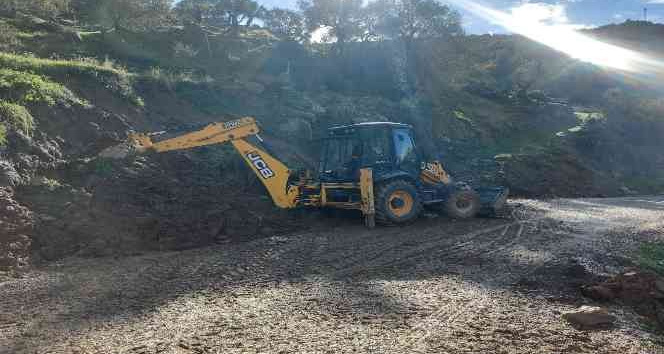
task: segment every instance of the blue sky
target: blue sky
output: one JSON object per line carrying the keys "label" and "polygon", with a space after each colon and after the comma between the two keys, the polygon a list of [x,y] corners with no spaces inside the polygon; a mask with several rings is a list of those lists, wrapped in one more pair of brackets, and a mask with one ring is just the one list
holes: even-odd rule
{"label": "blue sky", "polygon": [[[546,23],[571,25],[576,26],[595,26],[613,23],[622,22],[627,19],[643,19],[643,7],[648,7],[648,19],[654,22],[664,22],[664,0],[530,0],[476,0],[480,4],[529,18],[536,18]],[[466,11],[460,10],[463,16],[464,25],[468,33],[487,33],[491,32],[500,33],[505,31],[499,27],[491,24],[484,20],[471,14]],[[279,6],[277,7],[295,8],[298,0],[257,0],[268,7]],[[454,0],[447,2],[452,4]]]}

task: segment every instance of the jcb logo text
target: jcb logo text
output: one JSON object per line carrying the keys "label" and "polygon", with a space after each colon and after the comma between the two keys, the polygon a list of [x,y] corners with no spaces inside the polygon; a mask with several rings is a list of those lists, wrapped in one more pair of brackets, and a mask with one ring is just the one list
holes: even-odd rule
{"label": "jcb logo text", "polygon": [[269,167],[265,161],[263,160],[261,156],[254,152],[251,152],[246,155],[256,169],[261,175],[265,179],[269,179],[275,175],[273,171]]}

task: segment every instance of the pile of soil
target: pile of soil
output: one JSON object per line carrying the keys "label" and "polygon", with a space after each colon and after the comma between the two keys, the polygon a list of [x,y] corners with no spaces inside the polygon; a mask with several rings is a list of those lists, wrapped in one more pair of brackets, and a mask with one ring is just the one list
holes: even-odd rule
{"label": "pile of soil", "polygon": [[586,296],[599,301],[617,301],[628,305],[634,308],[636,312],[652,321],[661,329],[664,329],[664,278],[650,272],[630,271],[625,273],[617,275],[601,283],[595,285],[583,287],[582,290]]}
{"label": "pile of soil", "polygon": [[69,162],[58,174],[69,183],[56,186],[32,185],[20,187],[20,201],[37,214],[38,224],[34,233],[33,249],[37,260],[52,261],[68,256],[93,257],[139,254],[151,250],[180,250],[233,241],[241,241],[277,235],[305,228],[310,216],[277,209],[247,168],[225,168],[211,160],[222,146],[194,151],[155,154],[124,161],[94,159]]}
{"label": "pile of soil", "polygon": [[605,174],[592,168],[578,156],[567,151],[550,151],[532,154],[522,154],[509,156],[499,163],[502,165],[504,182],[515,195],[530,197],[602,197],[622,195],[621,185]]}
{"label": "pile of soil", "polygon": [[28,209],[18,203],[14,199],[14,194],[12,188],[0,188],[0,272],[14,272],[22,269],[28,266],[30,257],[31,236],[33,228],[33,215]]}

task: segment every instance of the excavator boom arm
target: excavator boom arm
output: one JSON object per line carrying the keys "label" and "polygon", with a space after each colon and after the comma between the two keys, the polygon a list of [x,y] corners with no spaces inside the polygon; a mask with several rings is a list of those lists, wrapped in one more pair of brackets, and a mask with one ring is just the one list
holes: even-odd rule
{"label": "excavator boom arm", "polygon": [[132,134],[130,137],[134,146],[139,150],[146,150],[150,149],[158,152],[162,152],[186,149],[203,146],[224,143],[232,140],[239,139],[258,134],[260,130],[254,118],[247,117],[236,120],[227,122],[222,122],[211,124],[200,130],[162,141],[153,143],[148,135],[144,134]]}
{"label": "excavator boom arm", "polygon": [[247,117],[238,120],[216,123],[207,126],[201,130],[185,134],[181,136],[153,143],[148,134],[132,134],[129,138],[131,144],[139,152],[150,150],[161,152],[186,149],[203,146],[230,142],[265,186],[274,202],[280,208],[292,208],[296,206],[299,193],[299,187],[289,185],[290,171],[283,163],[262,149],[249,143],[245,138],[259,133],[259,129],[253,117]]}

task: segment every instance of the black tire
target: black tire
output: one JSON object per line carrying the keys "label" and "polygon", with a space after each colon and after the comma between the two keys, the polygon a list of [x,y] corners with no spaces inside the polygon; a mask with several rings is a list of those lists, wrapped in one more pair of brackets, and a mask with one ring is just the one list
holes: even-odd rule
{"label": "black tire", "polygon": [[444,212],[449,216],[456,219],[466,219],[476,217],[481,207],[479,194],[472,190],[458,190],[451,194],[444,204]]}
{"label": "black tire", "polygon": [[405,224],[413,221],[419,217],[422,209],[422,203],[416,188],[413,183],[405,180],[394,180],[378,186],[375,197],[376,221],[382,224]]}

